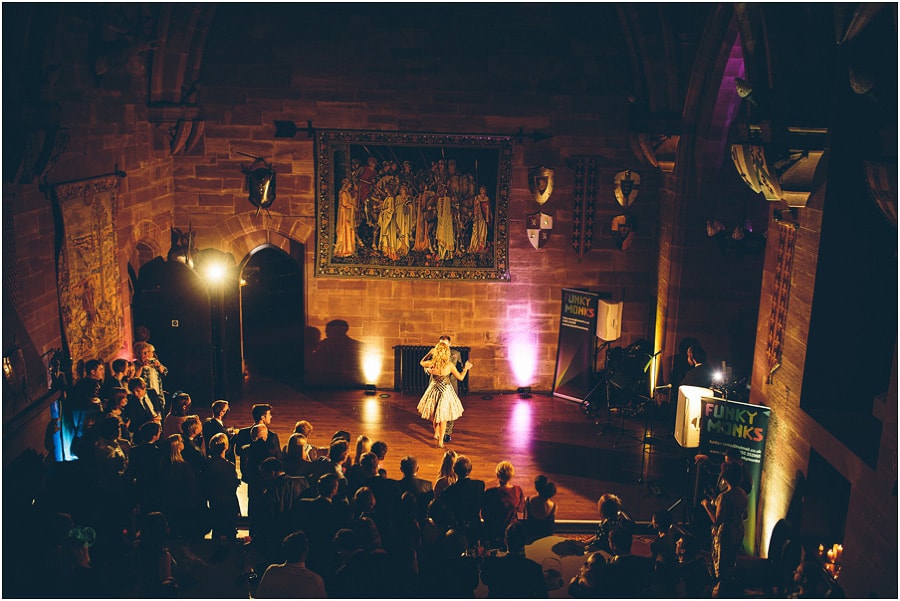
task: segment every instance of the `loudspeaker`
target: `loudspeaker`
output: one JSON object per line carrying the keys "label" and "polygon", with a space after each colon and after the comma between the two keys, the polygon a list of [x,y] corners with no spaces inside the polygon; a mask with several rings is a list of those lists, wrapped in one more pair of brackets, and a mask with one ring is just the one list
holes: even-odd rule
{"label": "loudspeaker", "polygon": [[693,386],[679,386],[674,437],[679,445],[686,448],[695,448],[699,446],[700,436],[701,398],[706,397],[710,398],[715,396],[711,389]]}
{"label": "loudspeaker", "polygon": [[597,336],[604,341],[613,341],[618,339],[621,335],[622,302],[615,303],[608,301],[598,300]]}

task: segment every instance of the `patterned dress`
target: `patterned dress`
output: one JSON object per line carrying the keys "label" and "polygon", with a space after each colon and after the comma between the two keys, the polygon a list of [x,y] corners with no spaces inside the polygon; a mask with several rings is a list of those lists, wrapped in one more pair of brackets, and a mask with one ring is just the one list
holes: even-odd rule
{"label": "patterned dress", "polygon": [[460,400],[453,387],[451,380],[452,375],[449,374],[445,376],[432,375],[430,382],[417,407],[422,418],[434,422],[444,422],[458,419],[462,414],[464,410]]}

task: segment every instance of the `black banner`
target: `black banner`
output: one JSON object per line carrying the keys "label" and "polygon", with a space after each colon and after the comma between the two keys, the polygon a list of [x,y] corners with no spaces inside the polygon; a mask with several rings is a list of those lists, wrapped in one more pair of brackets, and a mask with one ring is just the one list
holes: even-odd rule
{"label": "black banner", "polygon": [[730,448],[738,449],[752,484],[748,499],[747,519],[745,523],[745,530],[743,554],[756,555],[756,537],[758,514],[758,506],[762,467],[771,411],[768,407],[715,398],[705,398],[701,398],[700,440],[700,448],[703,453],[722,462],[726,451]]}
{"label": "black banner", "polygon": [[599,294],[591,291],[571,289],[563,289],[556,365],[553,394],[566,399],[580,402],[584,400],[593,387],[593,372],[596,346],[597,310]]}

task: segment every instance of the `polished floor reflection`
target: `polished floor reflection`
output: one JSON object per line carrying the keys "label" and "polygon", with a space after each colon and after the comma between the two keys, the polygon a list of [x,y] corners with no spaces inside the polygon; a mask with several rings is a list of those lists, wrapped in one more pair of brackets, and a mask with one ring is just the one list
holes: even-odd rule
{"label": "polished floor reflection", "polygon": [[[672,506],[689,491],[687,464],[693,454],[677,445],[672,435],[674,419],[666,402],[647,406],[636,414],[615,413],[599,422],[586,416],[580,404],[547,395],[535,395],[525,398],[515,393],[483,395],[474,392],[462,397],[465,413],[456,424],[451,442],[445,445],[473,460],[473,478],[484,480],[488,487],[496,485],[495,464],[509,459],[516,468],[514,482],[522,486],[526,494],[533,494],[533,478],[542,473],[557,484],[558,520],[597,520],[596,498],[607,491],[620,495],[625,509],[635,520],[648,521],[655,510]],[[419,417],[415,409],[419,396],[380,389],[375,395],[366,395],[363,390],[299,390],[266,378],[247,381],[242,401],[232,402],[226,425],[243,426],[250,423],[250,406],[261,401],[273,404],[273,429],[285,444],[297,420],[309,420],[315,428],[310,438],[316,446],[327,446],[334,431],[347,430],[354,441],[359,434],[388,443],[388,477],[399,478],[399,459],[410,454],[418,459],[420,477],[435,480],[444,450],[436,446],[430,424]],[[676,520],[682,519],[683,503],[674,512]]]}

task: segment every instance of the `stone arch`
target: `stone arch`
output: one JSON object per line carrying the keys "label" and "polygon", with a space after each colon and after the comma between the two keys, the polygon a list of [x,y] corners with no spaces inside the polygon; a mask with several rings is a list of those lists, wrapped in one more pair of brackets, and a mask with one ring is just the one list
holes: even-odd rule
{"label": "stone arch", "polygon": [[137,273],[143,265],[157,256],[162,256],[163,243],[166,239],[166,232],[155,223],[149,220],[142,220],[131,229],[129,238],[120,246],[124,256],[128,258],[127,264]]}
{"label": "stone arch", "polygon": [[267,245],[276,247],[291,255],[291,242],[307,245],[314,239],[315,226],[313,218],[300,219],[273,212],[256,214],[255,212],[249,211],[228,218],[216,228],[223,244],[223,248],[227,249],[237,258],[242,258],[247,256],[260,246]]}

